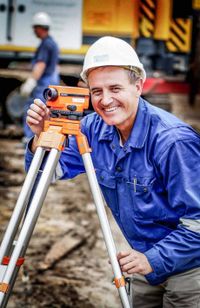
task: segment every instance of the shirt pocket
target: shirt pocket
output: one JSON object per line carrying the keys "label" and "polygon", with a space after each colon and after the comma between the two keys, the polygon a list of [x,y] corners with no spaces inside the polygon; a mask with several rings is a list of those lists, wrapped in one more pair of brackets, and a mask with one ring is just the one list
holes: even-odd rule
{"label": "shirt pocket", "polygon": [[115,177],[108,172],[104,170],[96,169],[96,172],[97,180],[99,184],[106,202],[109,207],[115,215],[119,213],[119,208],[117,200],[116,186],[116,182]]}
{"label": "shirt pocket", "polygon": [[146,221],[149,220],[151,221],[158,217],[160,218],[164,216],[164,212],[162,206],[160,206],[158,195],[159,185],[156,177],[154,173],[150,173],[138,174],[133,170],[131,172],[131,180],[127,183],[129,187],[129,191],[132,199],[134,211],[134,216],[139,219],[142,219]]}

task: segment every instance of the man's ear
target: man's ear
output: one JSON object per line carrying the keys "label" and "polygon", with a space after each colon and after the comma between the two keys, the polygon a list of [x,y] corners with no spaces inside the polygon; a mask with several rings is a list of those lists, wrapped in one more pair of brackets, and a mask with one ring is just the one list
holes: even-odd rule
{"label": "man's ear", "polygon": [[142,92],[143,86],[143,81],[141,78],[137,80],[135,84],[138,97],[139,96],[140,96]]}

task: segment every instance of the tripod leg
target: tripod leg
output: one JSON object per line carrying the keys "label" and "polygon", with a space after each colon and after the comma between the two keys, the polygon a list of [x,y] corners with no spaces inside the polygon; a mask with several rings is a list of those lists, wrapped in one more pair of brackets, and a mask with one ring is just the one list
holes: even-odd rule
{"label": "tripod leg", "polygon": [[118,288],[119,294],[124,308],[129,308],[130,306],[127,293],[126,290],[125,285],[123,282],[121,270],[116,256],[116,250],[109,223],[107,217],[102,197],[100,189],[97,180],[94,168],[91,157],[89,153],[83,153],[82,156],[88,179],[93,196],[97,211],[106,246],[107,248],[109,257],[112,265],[113,271],[115,277],[116,285]]}
{"label": "tripod leg", "polygon": [[36,190],[33,197],[30,207],[26,216],[17,241],[16,245],[14,249],[9,263],[5,274],[3,280],[1,284],[2,288],[0,288],[0,305],[4,302],[5,294],[9,292],[9,285],[11,281],[18,259],[22,253],[25,253],[37,220],[44,200],[54,172],[60,156],[60,152],[56,149],[51,149],[50,153],[41,177]]}
{"label": "tripod leg", "polygon": [[36,152],[34,156],[33,160],[26,178],[21,191],[15,207],[11,218],[5,233],[0,249],[0,264],[1,264],[4,257],[4,256],[8,255],[8,253],[12,245],[22,217],[23,215],[24,210],[29,197],[40,166],[45,152],[45,150],[40,147],[39,147]]}
{"label": "tripod leg", "polygon": [[[17,266],[15,266],[15,268],[13,272],[12,277],[9,284],[9,291],[5,293],[5,295],[2,303],[0,307],[3,308],[5,308],[7,305],[9,298],[10,295],[13,289],[15,281],[17,277],[18,273],[20,269],[20,265],[23,265],[21,264]],[[24,260],[23,255],[24,257],[24,252],[22,251],[20,259]],[[7,266],[6,267],[7,269]],[[6,270],[5,271],[6,273]]]}

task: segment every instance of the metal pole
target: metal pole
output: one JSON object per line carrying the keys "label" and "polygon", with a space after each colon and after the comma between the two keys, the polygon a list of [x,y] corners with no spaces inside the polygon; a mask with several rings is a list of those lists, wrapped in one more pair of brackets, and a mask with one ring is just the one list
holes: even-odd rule
{"label": "metal pole", "polygon": [[[7,306],[9,298],[13,289],[15,281],[16,281],[17,276],[20,269],[20,266],[16,266],[12,274],[12,277],[9,284],[9,288],[8,292],[5,293],[3,301],[1,305],[1,308],[5,308]],[[22,251],[21,256],[19,257],[23,257],[25,253],[25,252]],[[6,270],[5,271],[6,273]]]}
{"label": "metal pole", "polygon": [[[120,279],[122,276],[121,270],[116,256],[116,250],[110,227],[105,209],[103,200],[95,172],[91,157],[89,153],[83,153],[82,156],[88,179],[94,200],[101,227],[103,234],[108,253],[111,263],[115,277],[116,278]],[[125,286],[122,286],[118,288],[119,294],[124,308],[130,308],[129,300],[128,297]]]}
{"label": "metal pole", "polygon": [[25,208],[36,178],[37,174],[43,158],[44,157],[45,149],[38,147],[36,151],[27,175],[21,191],[15,207],[9,223],[1,244],[0,249],[0,264],[1,264],[4,257],[5,256],[6,256],[12,245],[17,231]]}
{"label": "metal pole", "polygon": [[[15,247],[6,271],[4,276],[3,283],[9,285],[12,278],[13,273],[15,269],[17,261],[20,256],[23,250],[25,252],[32,234],[44,200],[50,184],[52,179],[52,177],[59,159],[61,152],[56,149],[52,149],[49,154],[49,156],[45,166],[41,177],[31,203],[23,225],[20,232],[18,240]],[[4,299],[5,293],[0,292],[0,305],[2,304]]]}

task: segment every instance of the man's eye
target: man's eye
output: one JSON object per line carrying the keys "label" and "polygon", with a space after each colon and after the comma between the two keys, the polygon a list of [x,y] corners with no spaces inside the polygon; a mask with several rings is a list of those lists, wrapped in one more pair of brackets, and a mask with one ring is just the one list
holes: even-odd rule
{"label": "man's eye", "polygon": [[91,93],[93,94],[91,95],[98,96],[102,93],[99,91],[95,91]]}
{"label": "man's eye", "polygon": [[118,87],[114,87],[113,89],[112,87],[112,92],[116,93],[120,91],[120,88]]}

